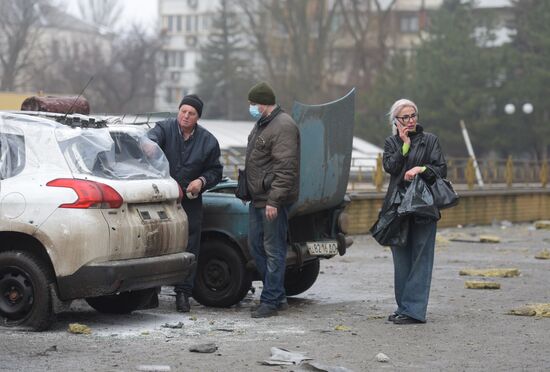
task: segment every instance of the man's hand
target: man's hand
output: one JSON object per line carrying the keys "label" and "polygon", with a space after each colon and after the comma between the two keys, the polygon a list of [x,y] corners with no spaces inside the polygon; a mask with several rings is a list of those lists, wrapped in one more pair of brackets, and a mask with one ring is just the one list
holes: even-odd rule
{"label": "man's hand", "polygon": [[150,158],[155,156],[157,151],[158,147],[154,142],[150,141],[151,142],[142,142],[141,145],[142,151]]}
{"label": "man's hand", "polygon": [[266,205],[265,211],[266,217],[268,221],[272,221],[277,218],[278,212],[277,208],[272,206]]}
{"label": "man's hand", "polygon": [[200,179],[196,179],[189,183],[189,184],[186,190],[186,193],[191,193],[194,197],[198,196],[200,192],[202,189],[203,184],[201,180]]}

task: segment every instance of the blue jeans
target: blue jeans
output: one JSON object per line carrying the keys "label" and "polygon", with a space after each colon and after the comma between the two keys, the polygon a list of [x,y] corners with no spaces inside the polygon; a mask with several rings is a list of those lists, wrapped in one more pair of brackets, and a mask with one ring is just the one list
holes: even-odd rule
{"label": "blue jeans", "polygon": [[411,217],[407,246],[402,248],[392,247],[392,251],[394,264],[394,274],[395,296],[398,307],[395,313],[409,316],[420,321],[425,322],[432,276],[436,230],[437,222],[433,221],[418,223]]}
{"label": "blue jeans", "polygon": [[250,250],[263,283],[263,288],[260,299],[261,303],[266,304],[271,307],[275,307],[281,303],[286,301],[286,295],[284,287],[284,279],[286,260],[287,246],[288,216],[288,206],[279,207],[277,216],[273,221],[268,221],[265,215],[265,208],[256,208],[251,204],[249,207],[249,230],[248,243]]}

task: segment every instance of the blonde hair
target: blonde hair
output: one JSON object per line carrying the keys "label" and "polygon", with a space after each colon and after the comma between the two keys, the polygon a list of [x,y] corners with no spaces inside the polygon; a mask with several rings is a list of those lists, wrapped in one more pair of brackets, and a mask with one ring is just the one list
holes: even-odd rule
{"label": "blonde hair", "polygon": [[393,124],[394,121],[396,117],[401,110],[406,107],[410,107],[414,108],[415,112],[418,113],[418,109],[416,105],[413,101],[406,99],[400,99],[396,101],[395,101],[388,112],[389,122],[392,129],[392,133],[395,134],[397,133],[397,129]]}

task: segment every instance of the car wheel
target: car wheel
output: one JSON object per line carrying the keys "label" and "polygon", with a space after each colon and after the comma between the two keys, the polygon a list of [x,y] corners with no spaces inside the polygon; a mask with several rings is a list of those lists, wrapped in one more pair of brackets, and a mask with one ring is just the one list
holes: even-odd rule
{"label": "car wheel", "polygon": [[87,298],[85,299],[88,304],[97,311],[101,313],[114,314],[128,314],[135,310],[146,308],[147,304],[151,302],[151,300],[156,293],[156,288],[148,289],[132,291],[122,292],[118,294]]}
{"label": "car wheel", "polygon": [[193,293],[193,298],[203,305],[215,307],[227,307],[236,304],[242,300],[251,286],[251,282],[250,275],[246,269],[246,264],[244,259],[237,250],[225,242],[214,240],[203,242],[201,245]]}
{"label": "car wheel", "polygon": [[53,321],[53,301],[50,291],[51,277],[50,272],[44,263],[35,257],[25,252],[17,251],[6,251],[0,253],[0,313],[4,326],[13,327],[19,327],[36,331],[41,331],[49,328]]}
{"label": "car wheel", "polygon": [[286,271],[285,276],[285,288],[287,296],[293,296],[304,292],[312,286],[315,282],[318,276],[320,269],[320,261],[321,260],[317,259],[307,264],[298,269],[290,269]]}

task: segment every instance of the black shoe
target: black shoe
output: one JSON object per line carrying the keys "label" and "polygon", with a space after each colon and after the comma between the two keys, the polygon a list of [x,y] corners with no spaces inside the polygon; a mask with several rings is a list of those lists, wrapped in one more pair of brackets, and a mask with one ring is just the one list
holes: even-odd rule
{"label": "black shoe", "polygon": [[395,313],[392,313],[392,314],[388,316],[388,321],[393,322],[399,314]]}
{"label": "black shoe", "polygon": [[393,323],[396,324],[412,324],[425,323],[421,321],[414,318],[410,317],[406,315],[398,315],[394,318]]}
{"label": "black shoe", "polygon": [[[287,303],[286,301],[278,304],[276,308],[279,311],[284,311],[289,309],[288,301]],[[250,311],[253,312],[257,310],[261,305],[262,304],[257,304],[250,307]]]}
{"label": "black shoe", "polygon": [[177,294],[176,292],[176,310],[179,312],[190,312],[190,308],[189,297],[186,295],[182,293],[178,292]]}
{"label": "black shoe", "polygon": [[251,317],[254,318],[264,318],[278,315],[277,309],[266,304],[261,303],[259,307],[254,311],[252,312]]}

